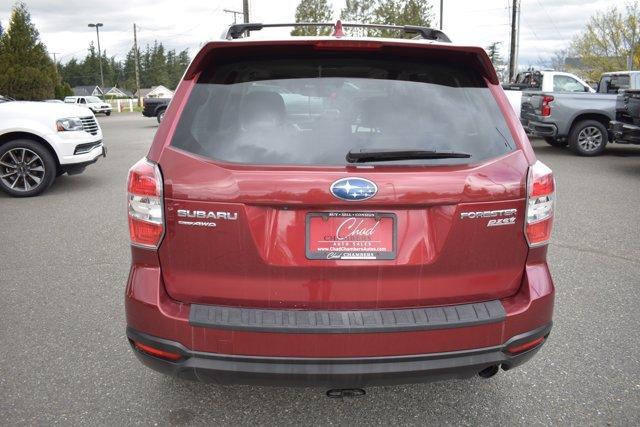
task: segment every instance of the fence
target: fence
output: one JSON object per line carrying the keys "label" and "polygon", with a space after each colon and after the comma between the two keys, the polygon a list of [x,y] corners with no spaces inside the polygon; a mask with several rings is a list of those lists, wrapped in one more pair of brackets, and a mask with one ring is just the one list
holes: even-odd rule
{"label": "fence", "polygon": [[135,104],[137,104],[137,100],[133,99],[114,99],[106,101],[111,105],[113,109],[119,112],[126,111],[133,112]]}

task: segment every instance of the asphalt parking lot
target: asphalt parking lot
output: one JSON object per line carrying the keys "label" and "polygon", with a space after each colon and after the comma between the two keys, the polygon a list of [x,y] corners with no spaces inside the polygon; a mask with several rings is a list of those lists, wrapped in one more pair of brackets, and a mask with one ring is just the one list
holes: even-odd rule
{"label": "asphalt parking lot", "polygon": [[138,114],[122,114],[100,119],[109,155],[77,177],[62,176],[45,195],[29,199],[11,199],[0,192],[0,290],[3,296],[0,302],[0,424],[170,424],[467,424],[587,424],[640,425],[640,147],[611,147],[602,158],[580,158],[536,140],[535,145],[538,157],[552,167],[556,175],[559,199],[549,260],[557,289],[555,323],[550,340],[531,363],[493,378],[406,386],[369,388],[365,397],[341,400],[325,398],[325,390],[209,385],[168,378],[143,367],[133,355],[125,339],[123,291],[130,263],[126,222],[125,185],[127,169],[147,151],[158,124]]}

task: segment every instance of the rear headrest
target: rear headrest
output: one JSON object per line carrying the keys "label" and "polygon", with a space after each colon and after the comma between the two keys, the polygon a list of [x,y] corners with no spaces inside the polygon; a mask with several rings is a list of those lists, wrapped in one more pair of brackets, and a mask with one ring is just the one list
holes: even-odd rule
{"label": "rear headrest", "polygon": [[372,97],[363,100],[361,105],[362,117],[361,115],[362,124],[368,127],[375,128],[386,127],[393,124],[397,113],[396,108],[393,104],[392,99],[385,97]]}
{"label": "rear headrest", "polygon": [[245,96],[242,106],[240,115],[242,124],[250,124],[267,115],[275,117],[278,123],[282,123],[285,118],[285,104],[281,95],[277,93],[264,91],[252,92]]}

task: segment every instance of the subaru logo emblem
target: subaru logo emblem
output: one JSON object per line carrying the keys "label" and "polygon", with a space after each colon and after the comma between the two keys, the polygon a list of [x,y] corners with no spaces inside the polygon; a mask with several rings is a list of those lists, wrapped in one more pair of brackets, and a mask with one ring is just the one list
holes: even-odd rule
{"label": "subaru logo emblem", "polygon": [[355,177],[353,178],[343,178],[336,181],[330,187],[331,194],[340,199],[350,201],[360,201],[372,198],[377,192],[377,186],[371,181],[361,178]]}

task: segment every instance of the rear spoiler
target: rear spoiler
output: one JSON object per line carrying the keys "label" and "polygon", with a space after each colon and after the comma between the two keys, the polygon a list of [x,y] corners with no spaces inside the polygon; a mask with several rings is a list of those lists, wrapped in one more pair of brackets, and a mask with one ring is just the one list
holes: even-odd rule
{"label": "rear spoiler", "polygon": [[338,37],[343,36],[342,28],[360,28],[386,30],[394,30],[402,32],[404,34],[415,34],[421,39],[450,43],[451,41],[447,35],[442,31],[426,27],[407,25],[402,26],[394,25],[355,23],[343,23],[339,20],[335,23],[328,22],[316,23],[303,22],[293,23],[275,23],[271,24],[253,23],[243,23],[231,25],[223,36],[223,38],[228,40],[241,38],[246,33],[253,31],[259,31],[265,28],[273,28],[290,27],[294,28],[303,27],[330,27],[334,29],[334,36]]}
{"label": "rear spoiler", "polygon": [[312,38],[293,37],[280,40],[264,40],[248,38],[239,43],[234,41],[223,40],[210,42],[203,46],[191,63],[184,76],[184,80],[190,80],[194,78],[214,61],[232,61],[255,57],[263,57],[270,54],[291,54],[295,55],[307,51],[311,51],[321,47],[325,50],[335,49],[368,50],[379,50],[388,54],[412,52],[427,60],[454,62],[471,67],[476,70],[493,85],[499,84],[499,80],[492,63],[484,49],[480,47],[466,46],[459,46],[450,44],[416,43],[410,40],[371,39],[355,40],[351,38],[345,40],[322,37]]}

